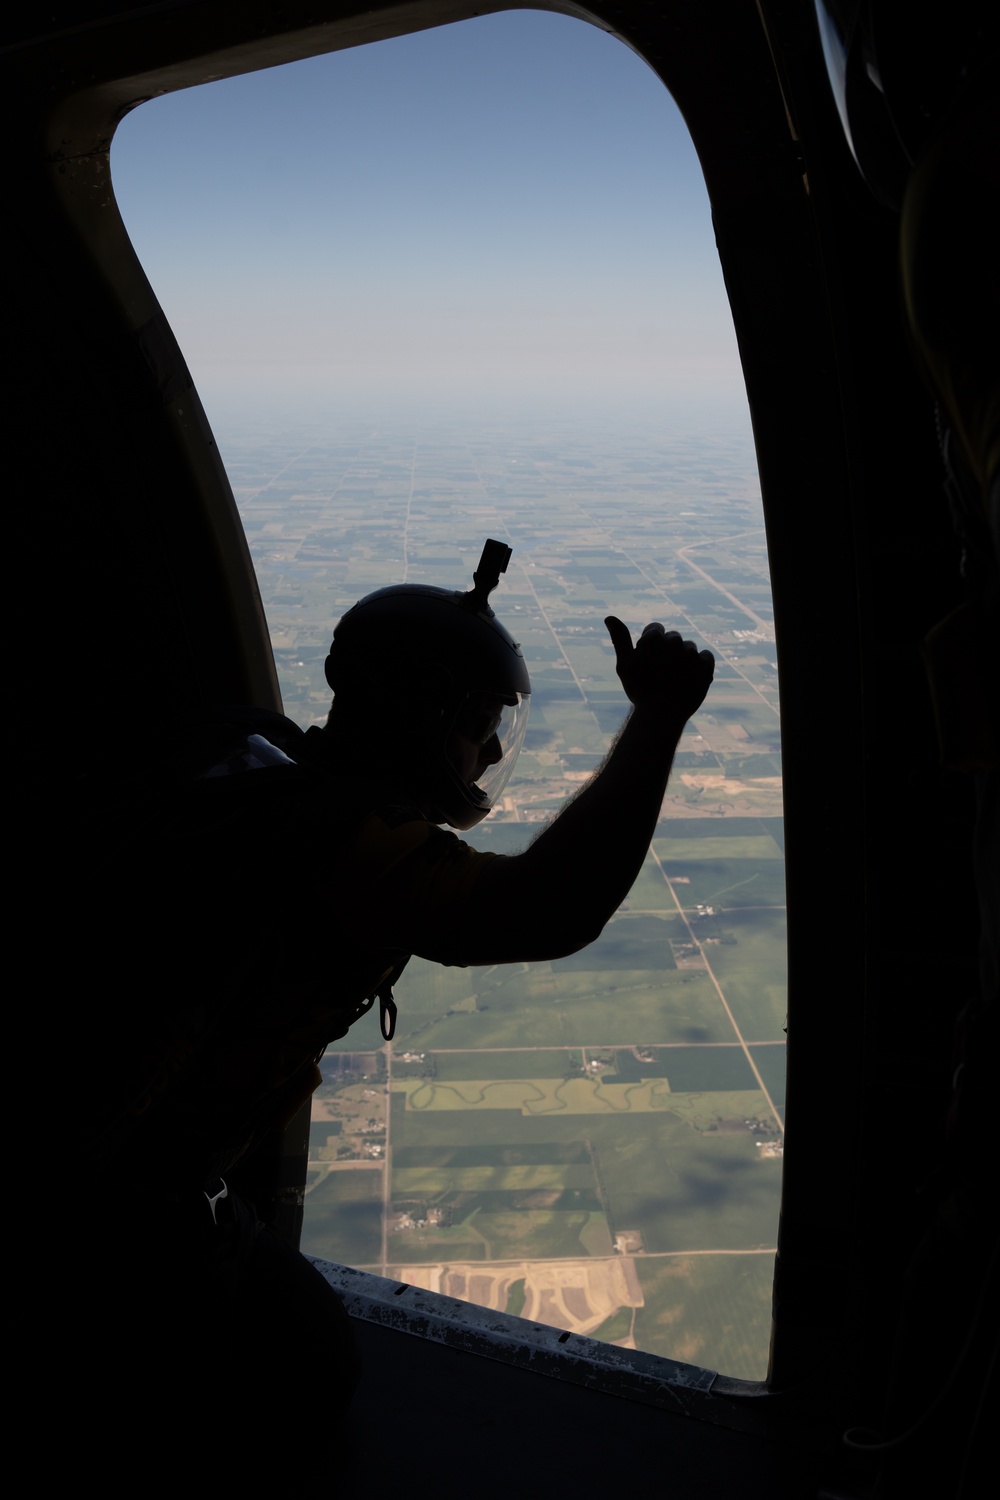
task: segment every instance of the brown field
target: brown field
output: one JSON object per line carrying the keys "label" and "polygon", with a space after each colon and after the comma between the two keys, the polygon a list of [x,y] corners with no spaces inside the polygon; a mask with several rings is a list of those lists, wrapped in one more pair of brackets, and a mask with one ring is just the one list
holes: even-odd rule
{"label": "brown field", "polygon": [[525,1301],[521,1317],[583,1335],[592,1333],[620,1308],[643,1306],[643,1294],[630,1256],[603,1258],[552,1260],[541,1262],[451,1263],[431,1265],[401,1265],[390,1268],[390,1273],[401,1281],[499,1311],[505,1309],[513,1282],[525,1281]]}

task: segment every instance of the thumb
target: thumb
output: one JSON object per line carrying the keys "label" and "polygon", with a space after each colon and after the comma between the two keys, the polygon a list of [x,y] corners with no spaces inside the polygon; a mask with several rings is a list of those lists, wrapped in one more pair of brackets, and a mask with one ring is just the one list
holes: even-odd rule
{"label": "thumb", "polygon": [[627,626],[617,617],[609,616],[604,621],[616,654],[616,664],[619,668],[628,662],[633,653],[633,647],[631,633]]}

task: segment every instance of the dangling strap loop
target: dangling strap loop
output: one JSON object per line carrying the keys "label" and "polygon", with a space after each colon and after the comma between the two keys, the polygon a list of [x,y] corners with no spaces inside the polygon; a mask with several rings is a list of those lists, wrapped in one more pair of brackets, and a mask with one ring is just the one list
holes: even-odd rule
{"label": "dangling strap loop", "polygon": [[380,1022],[383,1038],[387,1041],[391,1041],[395,1032],[397,1009],[390,982],[377,992],[380,1005]]}

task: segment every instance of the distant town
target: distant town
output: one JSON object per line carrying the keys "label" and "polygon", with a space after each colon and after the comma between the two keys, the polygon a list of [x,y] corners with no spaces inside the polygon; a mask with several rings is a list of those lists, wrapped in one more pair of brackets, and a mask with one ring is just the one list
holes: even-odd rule
{"label": "distant town", "polygon": [[[560,962],[462,970],[412,960],[397,988],[397,1038],[387,1046],[370,1015],[328,1051],[314,1104],[304,1247],[307,1251],[573,1331],[756,1379],[765,1372],[784,1124],[785,913],[779,704],[767,556],[752,444],[743,429],[675,431],[561,423],[428,426],[331,418],[328,422],[217,424],[217,434],[244,521],[267,613],[287,714],[304,726],[322,720],[330,703],[322,668],[335,619],[368,590],[399,580],[467,589],[485,536],[506,540],[514,554],[492,604],[521,643],[533,681],[527,740],[502,806],[468,837],[478,847],[516,853],[600,762],[626,710],[602,618],[616,613],[636,630],[656,618],[717,654],[716,684],[682,741],[651,851],[630,895],[597,944]],[[336,951],[336,932],[304,936],[296,961],[304,968]]]}

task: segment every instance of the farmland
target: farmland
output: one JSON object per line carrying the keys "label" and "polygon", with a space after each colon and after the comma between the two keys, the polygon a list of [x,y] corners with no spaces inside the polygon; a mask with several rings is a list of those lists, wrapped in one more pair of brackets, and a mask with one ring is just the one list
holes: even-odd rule
{"label": "farmland", "polygon": [[[525,747],[501,806],[468,837],[477,848],[516,855],[600,762],[626,711],[602,617],[613,612],[635,629],[656,618],[716,654],[716,684],[683,736],[651,849],[627,900],[596,943],[567,959],[494,968],[443,968],[413,958],[395,989],[400,1012],[394,1042],[387,1047],[371,1014],[328,1050],[315,1104],[304,1245],[309,1251],[623,1343],[758,1378],[764,1371],[784,1127],[784,873],[779,714],[766,554],[751,444],[742,434],[564,426],[426,429],[342,423],[299,443],[261,426],[243,434],[235,486],[268,613],[287,712],[304,725],[321,721],[330,701],[322,670],[332,622],[364,592],[405,575],[408,580],[465,589],[485,535],[507,539],[514,557],[492,603],[522,644],[534,688]],[[294,946],[289,973],[307,977],[315,963],[315,939]],[[334,917],[321,952],[335,955],[338,936]]]}

